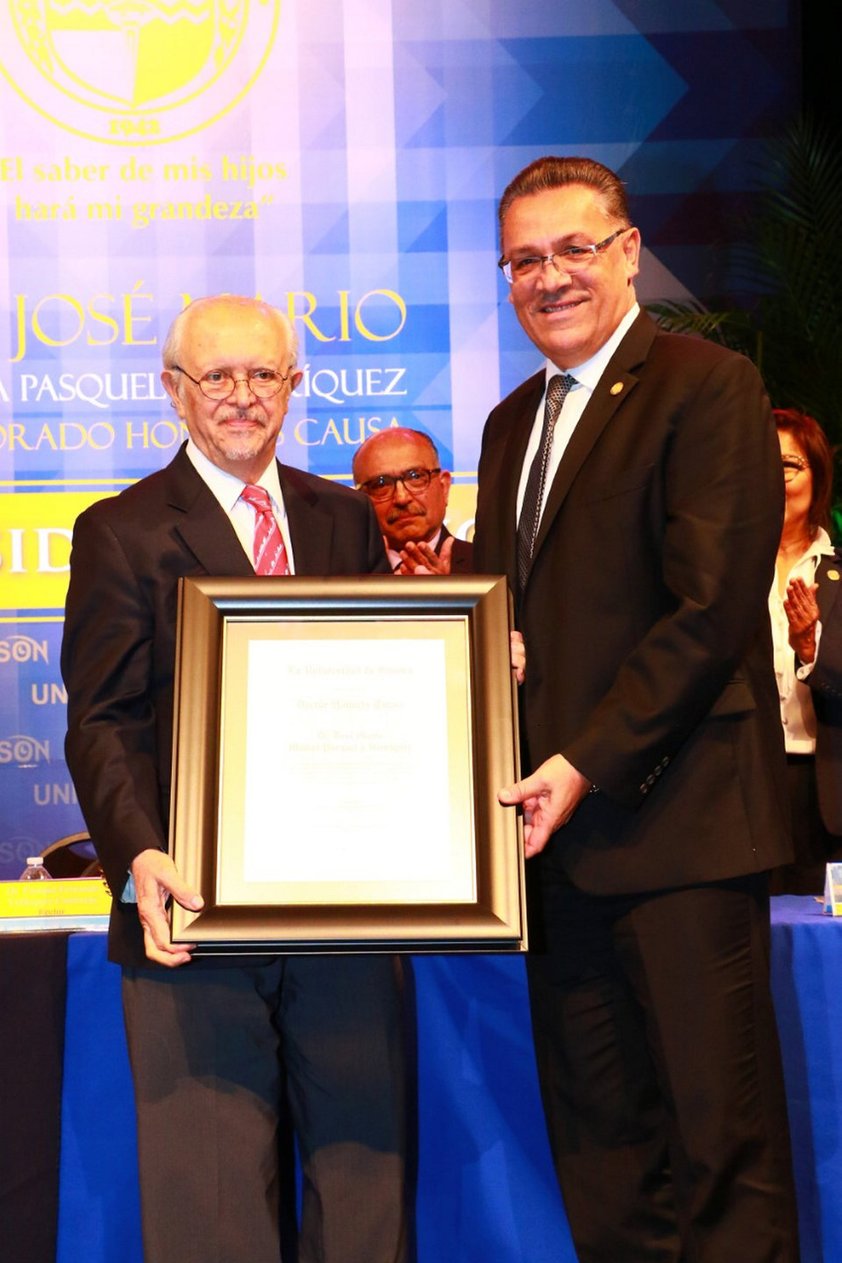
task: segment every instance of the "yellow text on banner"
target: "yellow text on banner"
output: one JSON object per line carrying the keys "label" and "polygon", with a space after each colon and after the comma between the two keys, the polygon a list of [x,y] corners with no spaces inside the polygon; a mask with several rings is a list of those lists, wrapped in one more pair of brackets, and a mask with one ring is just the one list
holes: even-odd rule
{"label": "yellow text on banner", "polygon": [[65,602],[69,573],[69,562],[73,524],[79,513],[103,496],[103,492],[83,492],[48,491],[0,493],[0,610],[62,609]]}

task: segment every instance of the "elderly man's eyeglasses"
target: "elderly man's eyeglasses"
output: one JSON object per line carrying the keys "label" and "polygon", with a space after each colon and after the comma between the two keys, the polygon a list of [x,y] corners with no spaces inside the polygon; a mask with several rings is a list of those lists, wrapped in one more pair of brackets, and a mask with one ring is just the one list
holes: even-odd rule
{"label": "elderly man's eyeglasses", "polygon": [[621,235],[632,230],[633,225],[617,230],[599,242],[587,244],[572,244],[547,255],[529,255],[508,259],[501,257],[497,264],[510,286],[520,281],[535,279],[542,272],[545,265],[551,263],[557,272],[574,273],[584,270]]}
{"label": "elderly man's eyeglasses", "polygon": [[796,457],[787,457],[782,460],[784,481],[788,483],[792,481],[801,473],[809,468],[808,462]]}
{"label": "elderly man's eyeglasses", "polygon": [[386,501],[394,496],[398,482],[403,484],[407,492],[413,495],[423,493],[429,486],[432,478],[442,473],[440,468],[413,467],[397,475],[387,474],[378,475],[358,484],[358,489],[363,490],[373,501]]}
{"label": "elderly man's eyeglasses", "polygon": [[289,372],[286,376],[276,371],[265,368],[256,368],[239,377],[223,369],[210,370],[198,380],[179,365],[172,364],[172,371],[180,372],[196,385],[208,399],[220,401],[226,399],[233,393],[240,382],[245,382],[253,395],[258,398],[267,399],[276,395],[289,378]]}

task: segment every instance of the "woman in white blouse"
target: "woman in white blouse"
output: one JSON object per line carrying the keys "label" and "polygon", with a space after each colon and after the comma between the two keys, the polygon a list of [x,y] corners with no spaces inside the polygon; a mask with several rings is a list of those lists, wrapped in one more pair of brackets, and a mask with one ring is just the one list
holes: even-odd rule
{"label": "woman in white blouse", "polygon": [[833,469],[832,455],[825,433],[812,417],[792,409],[774,410],[780,444],[786,491],[785,516],[776,563],[776,574],[769,597],[775,663],[787,757],[796,862],[772,873],[772,893],[819,894],[824,888],[824,865],[841,842],[827,831],[819,810],[815,774],[816,718],[810,689],[806,681],[821,636],[815,578],[821,556],[834,553],[828,531]]}

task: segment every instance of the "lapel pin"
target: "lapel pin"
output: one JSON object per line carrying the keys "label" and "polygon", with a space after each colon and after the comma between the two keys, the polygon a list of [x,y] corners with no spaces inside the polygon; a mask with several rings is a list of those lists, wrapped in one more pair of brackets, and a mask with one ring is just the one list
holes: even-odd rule
{"label": "lapel pin", "polygon": [[840,577],[840,572],[835,569],[829,569],[827,572],[827,578],[833,581],[838,581]]}
{"label": "lapel pin", "polygon": [[610,388],[610,395],[615,396],[622,392],[624,388],[624,384],[621,382],[615,382]]}

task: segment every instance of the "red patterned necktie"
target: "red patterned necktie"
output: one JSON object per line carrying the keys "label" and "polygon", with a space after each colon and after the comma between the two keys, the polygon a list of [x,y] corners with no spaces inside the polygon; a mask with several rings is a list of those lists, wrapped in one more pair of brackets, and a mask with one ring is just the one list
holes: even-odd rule
{"label": "red patterned necktie", "polygon": [[263,487],[247,484],[240,497],[256,511],[253,547],[253,556],[255,572],[259,575],[284,575],[289,573],[287,554],[282,535],[274,515],[269,494]]}

